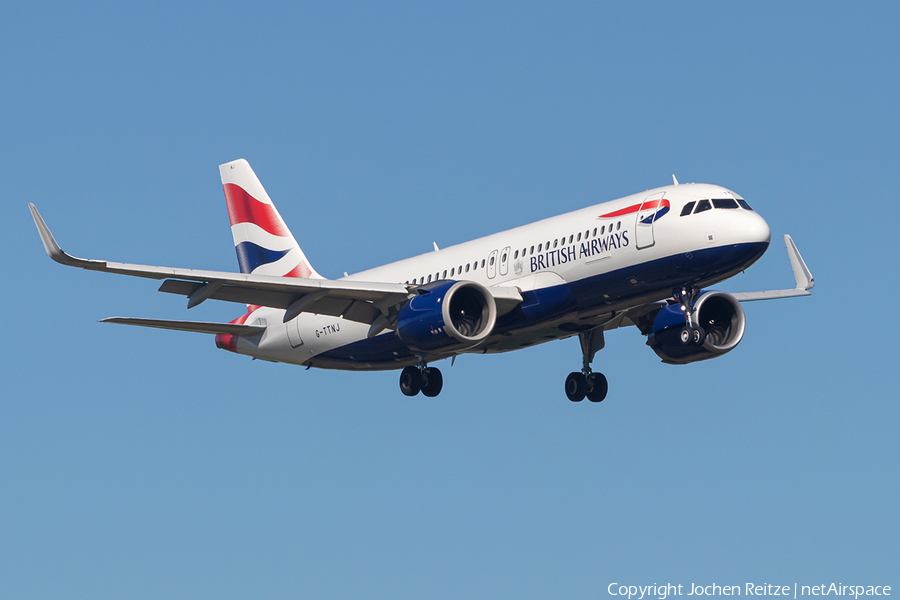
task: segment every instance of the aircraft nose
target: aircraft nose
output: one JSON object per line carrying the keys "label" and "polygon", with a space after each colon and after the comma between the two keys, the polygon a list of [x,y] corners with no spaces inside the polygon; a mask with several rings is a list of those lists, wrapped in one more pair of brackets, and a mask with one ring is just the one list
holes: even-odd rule
{"label": "aircraft nose", "polygon": [[758,243],[764,243],[768,245],[771,239],[771,232],[767,222],[756,212],[747,214],[748,219],[744,229],[744,234],[747,242]]}

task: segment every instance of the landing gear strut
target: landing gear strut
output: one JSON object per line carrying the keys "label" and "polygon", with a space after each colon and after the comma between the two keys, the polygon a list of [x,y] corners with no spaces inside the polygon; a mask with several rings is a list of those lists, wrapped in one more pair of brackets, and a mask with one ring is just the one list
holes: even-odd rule
{"label": "landing gear strut", "polygon": [[602,326],[591,330],[579,333],[579,338],[583,355],[583,367],[581,372],[573,372],[567,376],[565,384],[565,391],[569,401],[580,402],[586,397],[592,402],[600,402],[604,400],[608,391],[608,383],[606,377],[601,373],[592,372],[590,365],[597,351],[603,348],[605,344]]}
{"label": "landing gear strut", "polygon": [[699,295],[697,291],[694,287],[688,284],[673,290],[673,296],[679,303],[685,314],[686,325],[681,330],[679,336],[682,345],[702,346],[705,341],[706,335],[706,331],[698,323],[693,307]]}
{"label": "landing gear strut", "polygon": [[421,391],[424,396],[431,397],[435,397],[442,391],[442,375],[439,369],[427,366],[424,360],[420,357],[417,366],[410,366],[406,367],[401,371],[400,380],[400,388],[402,393],[407,396],[415,396]]}

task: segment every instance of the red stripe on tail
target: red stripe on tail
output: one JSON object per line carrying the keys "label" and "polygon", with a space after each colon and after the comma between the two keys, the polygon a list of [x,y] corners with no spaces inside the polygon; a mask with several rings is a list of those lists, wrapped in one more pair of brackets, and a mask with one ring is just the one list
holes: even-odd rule
{"label": "red stripe on tail", "polygon": [[289,232],[273,206],[259,201],[249,194],[242,188],[236,184],[228,183],[223,185],[230,222],[232,226],[239,223],[254,223],[270,234],[282,237],[290,236]]}

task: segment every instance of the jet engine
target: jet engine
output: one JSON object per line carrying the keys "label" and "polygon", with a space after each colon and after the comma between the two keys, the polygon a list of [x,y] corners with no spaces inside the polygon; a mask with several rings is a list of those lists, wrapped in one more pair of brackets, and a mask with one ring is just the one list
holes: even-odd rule
{"label": "jet engine", "polygon": [[681,335],[686,324],[684,312],[678,303],[670,304],[659,311],[654,319],[647,343],[666,364],[684,364],[712,358],[725,354],[737,346],[743,336],[745,328],[745,315],[738,301],[728,293],[717,291],[707,291],[702,293],[693,306],[695,323],[701,327],[704,335],[700,344],[696,345],[690,335]]}
{"label": "jet engine", "polygon": [[398,315],[397,333],[401,340],[414,350],[426,352],[438,350],[460,350],[474,347],[490,335],[496,323],[497,312],[495,300],[488,290],[479,283],[468,281],[460,282],[448,281],[423,290],[402,307]]}

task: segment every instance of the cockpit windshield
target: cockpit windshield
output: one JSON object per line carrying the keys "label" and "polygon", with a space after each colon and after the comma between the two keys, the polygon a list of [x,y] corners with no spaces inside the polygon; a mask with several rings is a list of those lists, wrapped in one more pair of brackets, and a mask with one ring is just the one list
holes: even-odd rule
{"label": "cockpit windshield", "polygon": [[696,214],[713,209],[735,209],[742,208],[746,210],[752,211],[751,207],[745,200],[738,198],[719,198],[710,200],[706,199],[695,201],[690,201],[683,206],[680,216],[684,217],[692,214]]}

